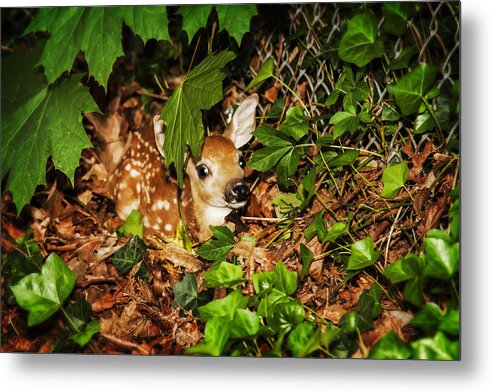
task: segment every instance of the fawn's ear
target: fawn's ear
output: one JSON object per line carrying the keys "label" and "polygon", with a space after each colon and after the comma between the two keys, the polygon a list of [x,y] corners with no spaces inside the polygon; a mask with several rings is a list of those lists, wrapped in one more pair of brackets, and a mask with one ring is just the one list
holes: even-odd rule
{"label": "fawn's ear", "polygon": [[165,157],[164,152],[165,129],[164,121],[160,119],[160,115],[156,115],[153,119],[154,129],[155,142],[158,150],[163,158]]}
{"label": "fawn's ear", "polygon": [[234,114],[232,119],[225,132],[224,131],[224,136],[229,138],[234,144],[237,149],[238,149],[247,143],[252,137],[252,133],[255,129],[256,123],[256,108],[258,104],[258,94],[253,94],[243,101],[239,106]]}

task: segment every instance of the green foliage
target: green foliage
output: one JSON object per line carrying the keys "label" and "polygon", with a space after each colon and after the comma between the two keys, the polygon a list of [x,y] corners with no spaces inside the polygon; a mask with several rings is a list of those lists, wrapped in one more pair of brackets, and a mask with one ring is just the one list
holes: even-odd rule
{"label": "green foliage", "polygon": [[81,347],[86,346],[95,334],[100,331],[100,326],[98,322],[94,320],[90,321],[90,319],[92,312],[92,306],[83,298],[79,298],[78,300],[70,304],[65,307],[64,314],[70,334],[70,338]]}
{"label": "green foliage", "polygon": [[210,55],[183,78],[182,82],[175,90],[163,109],[161,116],[166,125],[166,132],[164,144],[164,151],[167,168],[174,164],[180,186],[183,184],[183,170],[187,144],[193,156],[199,157],[204,137],[204,129],[202,121],[202,110],[207,110],[222,99],[222,84],[225,74],[221,69],[236,56],[231,52],[225,51]]}
{"label": "green foliage", "polygon": [[407,282],[404,287],[404,296],[407,301],[415,305],[422,305],[424,300],[423,296],[424,280],[423,275],[424,259],[413,254],[409,254],[386,267],[383,274],[394,284],[402,282]]}
{"label": "green foliage", "polygon": [[426,264],[423,271],[425,276],[446,280],[450,279],[458,272],[459,264],[459,243],[453,241],[447,233],[441,230],[430,230],[427,234],[424,244],[424,248],[426,259]]}
{"label": "green foliage", "polygon": [[120,235],[126,236],[133,235],[138,237],[143,238],[144,225],[143,221],[144,217],[139,211],[133,210],[128,216],[124,224],[119,227],[117,231]]}
{"label": "green foliage", "polygon": [[374,345],[369,354],[367,358],[376,359],[407,359],[411,357],[412,351],[408,344],[401,340],[394,331],[391,331],[386,335]]}
{"label": "green foliage", "polygon": [[247,91],[255,87],[260,87],[263,82],[274,75],[273,74],[275,64],[273,58],[270,58],[263,63],[258,71],[257,75],[251,81],[245,89]]}
{"label": "green foliage", "polygon": [[407,23],[406,23],[414,5],[412,3],[402,2],[385,2],[383,6],[384,10],[384,19],[383,30],[390,33],[400,36],[406,31],[407,27]]}
{"label": "green foliage", "polygon": [[39,272],[43,263],[43,259],[40,253],[40,250],[37,244],[33,238],[33,231],[29,230],[25,235],[18,238],[15,242],[17,249],[12,249],[9,253],[2,252],[2,276],[4,277],[5,287],[7,287],[7,303],[15,303],[15,299],[10,287],[16,283],[24,277],[32,273]]}
{"label": "green foliage", "polygon": [[182,281],[175,284],[172,289],[174,294],[174,304],[186,310],[191,310],[194,314],[198,314],[198,307],[205,303],[208,298],[207,294],[204,292],[199,293],[196,280],[194,275],[190,273],[186,273]]}
{"label": "green foliage", "polygon": [[41,323],[49,318],[60,309],[63,303],[71,293],[75,285],[75,275],[58,255],[53,253],[46,260],[41,269],[41,273],[33,273],[26,276],[13,285],[11,289],[19,306],[28,311],[28,326],[33,326]]}
{"label": "green foliage", "polygon": [[207,25],[207,21],[211,12],[215,8],[219,24],[219,31],[226,30],[239,46],[241,44],[244,34],[250,30],[250,24],[251,18],[257,14],[256,6],[247,4],[239,5],[224,5],[204,5],[182,6],[177,11],[183,18],[183,30],[188,34],[188,41],[191,41],[195,35],[199,30]]}
{"label": "green foliage", "polygon": [[82,126],[82,113],[99,111],[86,88],[81,85],[76,77],[64,80],[52,87],[48,87],[42,74],[35,66],[43,45],[38,45],[32,53],[17,47],[10,56],[2,59],[2,91],[9,94],[2,94],[2,130],[1,134],[2,156],[2,178],[9,173],[6,189],[11,192],[19,214],[24,205],[29,203],[37,185],[45,185],[46,163],[50,156],[55,167],[65,173],[73,184],[75,170],[78,166],[81,150],[92,146]]}
{"label": "green foliage", "polygon": [[[142,261],[147,253],[147,248],[143,241],[141,240],[139,236],[133,236],[127,243],[126,245],[116,251],[112,258],[112,262],[114,266],[121,275],[125,274],[131,270],[133,266]],[[136,276],[146,277],[147,273],[147,270],[144,263],[142,263]]]}
{"label": "green foliage", "polygon": [[121,6],[119,7],[49,7],[40,9],[25,33],[40,31],[46,31],[50,33],[50,38],[47,43],[39,62],[44,67],[44,71],[49,84],[53,83],[63,73],[71,70],[75,58],[80,51],[84,51],[84,56],[89,66],[89,73],[105,88],[115,60],[124,54],[121,42],[122,26],[124,22],[137,34],[141,36],[144,42],[152,38],[170,41],[169,34],[167,28],[168,21],[166,7],[158,6]]}
{"label": "green foliage", "polygon": [[188,37],[188,41],[191,42],[193,38],[198,31],[206,26],[210,14],[213,8],[213,5],[195,5],[191,6],[183,6],[179,7],[177,13],[181,15],[183,19],[182,25],[182,29],[187,33]]}
{"label": "green foliage", "polygon": [[422,63],[409,73],[405,75],[395,84],[388,87],[390,94],[394,96],[397,104],[400,108],[403,115],[409,115],[417,112],[425,99],[425,95],[432,87],[437,74],[437,68],[433,65],[425,63]]}
{"label": "green foliage", "polygon": [[207,287],[223,287],[230,288],[236,286],[242,282],[242,271],[240,266],[236,265],[226,262],[221,262],[218,267],[209,271],[204,274],[204,277],[207,283]]}
{"label": "green foliage", "polygon": [[409,177],[409,171],[407,163],[404,161],[402,163],[388,167],[383,170],[383,175],[382,179],[384,187],[381,196],[387,198],[392,198],[396,196],[401,188],[405,186],[405,184]]}
{"label": "green foliage", "polygon": [[346,268],[348,271],[353,270],[357,270],[373,265],[377,260],[381,254],[381,251],[374,249],[374,243],[371,237],[367,237],[363,239],[355,242],[351,245],[351,254]]}
{"label": "green foliage", "polygon": [[377,22],[375,16],[372,12],[368,11],[361,14],[356,15],[349,20],[347,30],[340,40],[340,45],[338,50],[338,54],[341,59],[348,62],[353,63],[360,67],[364,66],[374,59],[382,56],[384,52],[384,44],[382,40],[377,38],[378,33]]}
{"label": "green foliage", "polygon": [[214,239],[205,243],[201,245],[197,252],[199,256],[200,256],[207,260],[219,262],[224,260],[227,254],[235,245],[234,235],[227,227],[223,226],[211,226],[212,231]]}

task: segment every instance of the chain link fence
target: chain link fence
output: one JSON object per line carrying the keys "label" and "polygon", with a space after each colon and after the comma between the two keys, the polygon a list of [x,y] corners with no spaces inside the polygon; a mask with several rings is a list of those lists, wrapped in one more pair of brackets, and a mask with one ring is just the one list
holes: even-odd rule
{"label": "chain link fence", "polygon": [[[274,58],[276,62],[276,72],[279,78],[286,82],[302,96],[313,117],[321,116],[335,109],[327,107],[324,103],[327,97],[335,88],[336,76],[343,64],[335,64],[329,54],[338,50],[338,42],[346,27],[347,21],[356,13],[355,4],[350,5],[338,3],[316,3],[296,6],[290,9],[288,23],[290,27],[289,35],[298,37],[298,45],[286,50],[286,39],[281,35],[279,39],[273,34],[261,39],[255,49],[261,64],[269,58]],[[433,2],[431,3],[418,3],[419,13],[408,20],[407,31],[404,37],[397,38],[390,52],[386,52],[384,62],[398,57],[402,50],[412,44],[418,52],[410,66],[423,62],[434,64],[439,68],[437,87],[441,88],[452,86],[459,76],[459,59],[460,35],[459,2]],[[383,102],[390,99],[387,86],[396,80],[388,71],[385,80],[375,77],[370,71],[366,77],[370,79],[374,95],[373,100],[377,109],[374,114],[380,114]],[[459,121],[455,120],[447,130],[447,142],[457,133]],[[361,147],[367,149],[377,142],[376,137],[361,140]],[[367,6],[374,8],[378,15],[383,15],[382,9],[384,3],[373,3]],[[321,134],[327,133],[329,127],[328,120],[321,120]],[[412,140],[416,148],[426,141],[426,135],[417,142]],[[378,20],[379,32],[384,22],[384,16]],[[306,34],[299,38],[299,32],[306,28]],[[394,154],[390,154],[386,159],[391,160]],[[310,70],[302,65],[309,63]],[[398,125],[403,128],[403,122]],[[367,66],[374,67],[374,63]]]}

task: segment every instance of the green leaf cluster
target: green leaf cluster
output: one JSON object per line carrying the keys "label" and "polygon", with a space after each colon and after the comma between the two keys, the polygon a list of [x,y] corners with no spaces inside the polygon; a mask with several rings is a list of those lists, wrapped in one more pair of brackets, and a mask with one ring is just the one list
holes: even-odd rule
{"label": "green leaf cluster", "polygon": [[285,118],[279,126],[278,131],[267,125],[262,125],[257,128],[253,134],[260,143],[264,146],[254,152],[248,164],[251,167],[262,172],[266,172],[276,165],[276,170],[278,181],[286,187],[294,183],[292,177],[296,173],[300,159],[305,153],[305,148],[300,141],[308,134],[309,126],[307,122],[309,118],[304,116],[302,108],[298,106],[293,106],[286,111]]}
{"label": "green leaf cluster", "polygon": [[182,6],[178,9],[177,13],[181,15],[183,19],[183,24],[182,29],[187,33],[189,43],[200,29],[207,26],[207,22],[213,10],[216,12],[219,26],[219,32],[225,29],[236,42],[240,46],[245,33],[249,32],[250,28],[250,23],[253,16],[257,15],[257,10],[255,4],[231,5],[223,4],[221,5],[204,5]]}
{"label": "green leaf cluster", "polygon": [[92,145],[82,126],[82,113],[100,111],[92,99],[87,88],[83,87],[75,76],[49,87],[36,64],[44,47],[39,43],[32,52],[16,47],[12,54],[2,59],[1,81],[2,85],[2,118],[1,123],[2,179],[9,173],[5,189],[11,192],[18,212],[29,202],[37,186],[46,184],[46,165],[48,158],[51,158],[55,167],[65,173],[73,185],[75,169],[77,168],[82,150]]}

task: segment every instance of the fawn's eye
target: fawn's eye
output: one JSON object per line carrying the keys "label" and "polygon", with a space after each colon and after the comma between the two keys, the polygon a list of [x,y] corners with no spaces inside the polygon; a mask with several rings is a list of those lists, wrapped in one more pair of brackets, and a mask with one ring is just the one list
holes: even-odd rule
{"label": "fawn's eye", "polygon": [[244,168],[246,164],[246,163],[243,157],[241,156],[239,159],[238,163],[241,168]]}
{"label": "fawn's eye", "polygon": [[197,173],[200,179],[204,179],[209,174],[209,170],[207,166],[203,164],[196,166]]}

